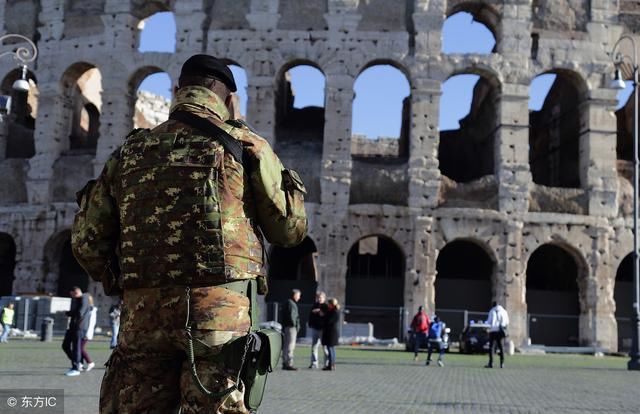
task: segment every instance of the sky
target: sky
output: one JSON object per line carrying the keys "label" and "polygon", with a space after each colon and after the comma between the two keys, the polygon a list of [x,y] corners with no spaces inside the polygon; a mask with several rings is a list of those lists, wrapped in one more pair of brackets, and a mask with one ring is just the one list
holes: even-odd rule
{"label": "sky", "polygon": [[[364,70],[355,81],[352,121],[352,133],[365,135],[369,138],[386,137],[398,137],[400,133],[402,102],[410,93],[410,84],[401,71],[389,65],[377,65]],[[495,44],[494,35],[482,24],[474,21],[470,14],[462,12],[451,16],[445,21],[442,32],[444,53],[473,53],[490,54]],[[450,130],[459,128],[459,121],[469,113],[474,87],[480,76],[471,74],[462,74],[450,77],[442,86],[439,126],[440,130]],[[294,95],[294,107],[324,106],[325,79],[321,71],[311,66],[303,65],[289,69]],[[175,22],[170,12],[156,13],[145,21],[145,25],[140,37],[140,51],[175,52]],[[552,74],[543,74],[533,79],[530,90],[529,110],[540,110],[556,76]],[[170,79],[165,72],[147,76],[138,89],[150,91],[171,99]],[[243,69],[234,65],[230,65],[238,88],[242,114],[246,116],[247,98],[247,78]],[[624,105],[632,92],[632,88],[629,82],[627,88],[619,93],[617,109]]]}

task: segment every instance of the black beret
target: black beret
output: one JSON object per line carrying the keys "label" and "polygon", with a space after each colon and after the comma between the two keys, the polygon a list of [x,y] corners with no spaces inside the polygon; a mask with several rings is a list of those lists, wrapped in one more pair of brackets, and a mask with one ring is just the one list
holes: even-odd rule
{"label": "black beret", "polygon": [[212,56],[203,54],[197,54],[186,60],[182,67],[180,76],[187,75],[193,75],[215,77],[224,83],[232,92],[236,92],[237,88],[234,79],[233,74],[226,64],[225,64],[220,60]]}

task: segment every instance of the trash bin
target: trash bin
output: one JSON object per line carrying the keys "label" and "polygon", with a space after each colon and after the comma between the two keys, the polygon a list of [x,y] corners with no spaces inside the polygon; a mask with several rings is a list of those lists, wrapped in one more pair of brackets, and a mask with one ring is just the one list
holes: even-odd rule
{"label": "trash bin", "polygon": [[50,317],[44,317],[41,326],[41,341],[50,342],[52,341],[53,335],[53,329],[54,319]]}

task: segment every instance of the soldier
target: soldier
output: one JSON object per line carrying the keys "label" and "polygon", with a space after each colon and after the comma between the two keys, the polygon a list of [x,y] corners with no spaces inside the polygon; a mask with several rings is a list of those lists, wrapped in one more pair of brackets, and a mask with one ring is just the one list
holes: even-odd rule
{"label": "soldier", "polygon": [[[240,121],[230,120],[229,108],[236,85],[231,71],[219,60],[209,55],[195,55],[184,63],[168,121],[151,130],[134,130],[108,160],[97,181],[88,183],[79,195],[80,210],[76,216],[72,233],[74,255],[92,278],[101,281],[110,294],[123,289],[123,306],[118,344],[108,362],[100,393],[100,413],[133,412],[246,413],[243,387],[238,377],[243,360],[236,344],[242,343],[252,325],[250,291],[256,288],[261,295],[267,292],[263,266],[263,234],[271,244],[287,247],[297,245],[306,237],[307,225],[303,196],[306,190],[295,171],[285,169],[267,142]],[[190,361],[189,344],[193,347],[194,365]]]}

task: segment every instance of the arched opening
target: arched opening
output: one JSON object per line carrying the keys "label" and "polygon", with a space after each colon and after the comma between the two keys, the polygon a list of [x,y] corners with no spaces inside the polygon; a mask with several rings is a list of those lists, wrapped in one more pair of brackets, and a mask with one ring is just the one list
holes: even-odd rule
{"label": "arched opening", "polygon": [[629,195],[623,198],[625,206],[621,208],[626,214],[630,214],[632,207],[633,195],[631,195],[633,178],[633,139],[634,117],[634,108],[635,104],[632,98],[634,88],[632,81],[626,81],[626,87],[618,93],[618,104],[616,108],[617,132],[617,144],[616,149],[618,174],[627,180],[629,184],[625,187],[620,188],[622,192]]}
{"label": "arched opening", "polygon": [[440,139],[438,159],[441,173],[449,179],[459,183],[467,183],[489,175],[488,180],[493,180],[494,168],[494,148],[495,136],[498,125],[497,104],[500,92],[500,87],[496,80],[483,75],[473,74],[459,74],[451,77],[443,84],[440,105]]}
{"label": "arched opening", "polygon": [[615,314],[618,330],[618,350],[621,352],[627,352],[631,349],[632,333],[632,325],[631,320],[633,308],[632,306],[633,300],[633,253],[629,253],[623,260],[617,269],[614,290]]}
{"label": "arched opening", "polygon": [[8,234],[4,233],[0,233],[0,296],[9,296],[13,294],[14,271],[16,263],[16,246],[12,237]]}
{"label": "arched opening", "polygon": [[[287,300],[291,295],[292,289],[299,289],[301,293],[301,298],[298,304],[303,328],[305,327],[310,308],[314,301],[317,284],[317,273],[316,264],[317,248],[311,238],[307,237],[298,245],[291,248],[286,248],[274,246],[270,249],[268,273],[268,293],[265,300],[269,305],[267,309],[268,313],[267,317],[271,320],[278,318],[275,308]],[[298,334],[304,336],[304,332]]]}
{"label": "arched opening", "polygon": [[130,83],[132,88],[135,92],[136,99],[134,107],[133,122],[134,128],[147,128],[151,129],[163,122],[167,120],[169,115],[172,95],[171,90],[172,84],[169,75],[158,68],[145,68],[140,70],[132,79]]}
{"label": "arched opening", "polygon": [[72,251],[70,233],[62,244],[59,261],[58,272],[58,290],[57,295],[60,296],[65,297],[69,295],[69,291],[73,286],[77,286],[81,288],[83,292],[87,291],[89,284],[89,277],[84,270],[79,264],[73,255]]}
{"label": "arched opening", "polygon": [[277,80],[276,103],[275,149],[285,164],[299,173],[307,188],[306,202],[320,202],[320,181],[325,115],[325,76],[318,68],[307,63],[290,65],[282,70]]}
{"label": "arched opening", "polygon": [[102,90],[100,70],[88,63],[76,63],[69,68],[63,76],[62,81],[63,91],[69,124],[69,150],[75,154],[95,154],[99,135],[99,120],[102,103],[101,94]]}
{"label": "arched opening", "polygon": [[[0,85],[1,94],[3,95],[0,99],[0,112],[9,115],[6,119],[9,121],[7,135],[6,139],[5,158],[31,158],[35,153],[34,135],[35,121],[38,109],[38,100],[39,92],[37,86],[37,81],[34,75],[31,71],[27,71],[27,78],[30,88],[28,92],[22,91],[17,91],[12,88],[15,81],[21,78],[21,69],[15,69],[7,74]],[[0,158],[2,158],[2,151],[0,148]]]}
{"label": "arched opening", "polygon": [[583,266],[579,264],[575,257],[564,248],[553,244],[545,244],[536,249],[527,262],[526,281],[526,299],[529,318],[529,336],[533,344],[541,344],[549,346],[579,346],[579,318],[580,312],[578,279],[583,276]]}
{"label": "arched opening", "polygon": [[361,239],[353,245],[349,251],[347,258],[346,290],[345,305],[345,321],[353,323],[364,323],[371,322],[374,326],[374,335],[378,338],[388,338],[397,337],[401,340],[404,334],[403,308],[404,304],[405,257],[399,246],[392,239],[382,236],[368,236]]}
{"label": "arched opening", "polygon": [[234,64],[230,64],[228,65],[231,70],[233,74],[237,89],[235,94],[237,98],[234,104],[239,108],[240,118],[246,118],[248,97],[247,92],[248,82],[246,72],[241,66]]}
{"label": "arched opening", "polygon": [[442,30],[442,50],[444,54],[465,53],[489,54],[495,51],[496,41],[495,35],[487,25],[475,17],[471,12],[463,11],[459,11],[450,15],[444,22]]}
{"label": "arched opening", "polygon": [[138,52],[162,52],[175,53],[176,45],[176,24],[174,14],[168,11],[162,11],[154,14],[140,21],[137,28],[139,37]]}
{"label": "arched opening", "polygon": [[529,157],[532,176],[534,183],[550,187],[581,188],[580,173],[580,142],[582,119],[584,110],[583,106],[587,99],[586,86],[575,74],[562,70],[553,70],[535,78],[531,85],[529,137],[529,144],[530,150]]}
{"label": "arched opening", "polygon": [[454,240],[446,245],[439,253],[436,262],[435,299],[436,307],[435,311],[440,317],[456,333],[461,333],[467,320],[484,320],[491,304],[492,296],[492,284],[495,268],[495,262],[486,249],[480,246],[477,242],[468,240]]}
{"label": "arched opening", "polygon": [[410,85],[409,81],[403,72],[391,64],[375,63],[364,69],[356,79],[354,86],[355,97],[352,105],[352,124],[351,153],[353,157],[366,158],[376,157],[389,158],[407,157],[408,153],[408,140],[410,129]]}

